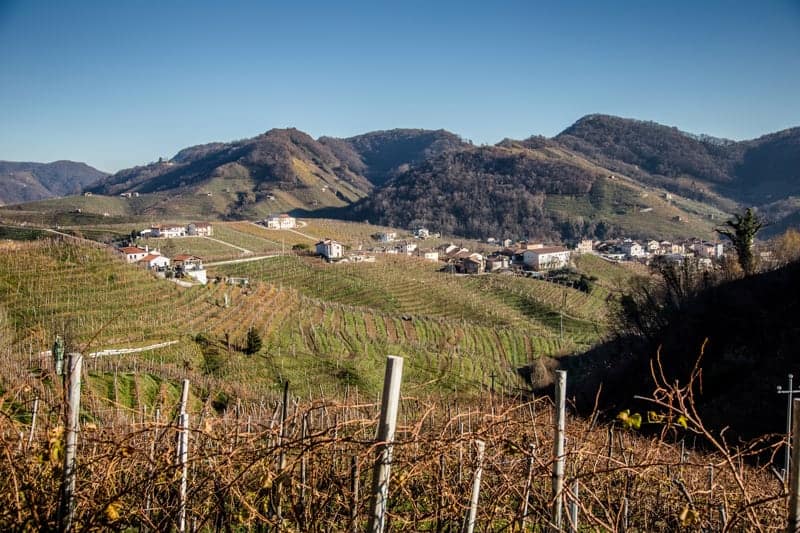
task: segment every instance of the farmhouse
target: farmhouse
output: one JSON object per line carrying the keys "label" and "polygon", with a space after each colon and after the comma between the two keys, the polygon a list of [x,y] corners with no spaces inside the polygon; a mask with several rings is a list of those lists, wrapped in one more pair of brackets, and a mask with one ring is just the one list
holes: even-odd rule
{"label": "farmhouse", "polygon": [[588,253],[592,253],[594,246],[594,241],[590,239],[583,239],[577,244],[576,248],[576,252],[580,254]]}
{"label": "farmhouse", "polygon": [[539,248],[526,250],[523,255],[523,263],[536,270],[546,270],[557,269],[565,266],[569,263],[570,257],[570,251],[562,247],[541,247]]}
{"label": "farmhouse", "polygon": [[339,259],[343,257],[343,245],[337,241],[327,238],[315,244],[316,253],[326,258],[326,260],[331,261],[335,259]]}
{"label": "farmhouse", "polygon": [[193,255],[182,254],[174,257],[173,262],[176,272],[192,278],[203,284],[207,284],[207,276],[201,258]]}
{"label": "farmhouse", "polygon": [[499,270],[508,269],[510,265],[510,260],[509,256],[500,253],[496,253],[486,257],[485,263],[485,268],[487,272],[491,272]]}
{"label": "farmhouse", "polygon": [[212,236],[213,232],[212,224],[203,222],[198,222],[196,223],[191,223],[187,226],[186,230],[188,235],[193,236]]}
{"label": "farmhouse", "polygon": [[620,249],[627,257],[632,259],[636,258],[645,257],[646,253],[645,249],[638,243],[636,241],[627,240],[622,243]]}
{"label": "farmhouse", "polygon": [[393,242],[397,237],[397,232],[379,232],[374,235],[376,239],[381,242]]}
{"label": "farmhouse", "polygon": [[145,257],[149,254],[149,250],[140,248],[138,247],[133,246],[129,247],[124,247],[119,250],[124,255],[127,262],[130,263],[135,263],[139,261]]}
{"label": "farmhouse", "polygon": [[187,230],[185,226],[171,224],[169,225],[156,225],[151,227],[150,235],[154,237],[173,238],[186,236]]}
{"label": "farmhouse", "polygon": [[417,252],[418,256],[424,259],[429,261],[438,262],[439,258],[439,252],[434,250],[421,250]]}
{"label": "farmhouse", "polygon": [[296,218],[292,217],[287,214],[281,214],[279,215],[272,215],[264,220],[262,223],[265,226],[270,229],[292,229],[296,227]]}
{"label": "farmhouse", "polygon": [[136,262],[149,270],[153,270],[162,271],[169,267],[170,263],[170,259],[158,253],[152,252]]}

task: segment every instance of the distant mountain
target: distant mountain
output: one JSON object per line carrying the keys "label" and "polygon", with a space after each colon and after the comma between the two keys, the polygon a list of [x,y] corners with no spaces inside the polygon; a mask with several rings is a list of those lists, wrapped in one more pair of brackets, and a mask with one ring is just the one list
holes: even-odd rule
{"label": "distant mountain", "polygon": [[632,236],[652,236],[658,232],[670,236],[693,232],[704,234],[711,233],[708,221],[688,227],[682,220],[690,217],[687,213],[646,192],[634,181],[608,178],[610,171],[562,147],[554,141],[542,138],[532,138],[524,141],[505,140],[493,147],[469,147],[447,152],[426,160],[392,179],[349,210],[350,216],[381,224],[409,228],[422,225],[441,232],[478,238],[497,237],[526,237],[553,240],[576,240],[585,236],[607,237],[616,233]]}
{"label": "distant mountain", "polygon": [[[689,133],[657,123],[604,115],[586,115],[554,138],[535,136],[523,140],[505,139],[495,146],[476,147],[446,130],[399,129],[373,132],[348,138],[322,137],[316,140],[297,129],[273,129],[251,139],[200,145],[183,149],[170,159],[123,170],[94,184],[89,191],[112,196],[129,192],[153,196],[146,201],[126,202],[129,216],[176,215],[190,217],[253,218],[276,212],[360,219],[397,226],[424,224],[434,230],[471,237],[526,236],[568,240],[619,235],[642,237],[714,236],[713,228],[732,212],[754,205],[770,218],[772,231],[779,231],[800,219],[800,128],[790,129],[743,142]],[[45,194],[39,181],[27,180],[29,199]],[[15,182],[14,190],[26,188]]]}
{"label": "distant mountain", "polygon": [[406,170],[412,165],[443,153],[464,148],[468,146],[460,137],[445,130],[395,129],[384,131],[376,131],[344,139],[321,137],[318,141],[330,147],[332,151],[354,171],[366,176],[375,185],[380,186],[390,178]]}
{"label": "distant mountain", "polygon": [[317,141],[297,129],[274,129],[254,138],[228,143],[214,143],[187,148],[179,152],[171,159],[120,171],[92,188],[92,192],[113,195],[125,192],[180,194],[212,194],[222,199],[210,206],[220,216],[251,216],[279,210],[311,210],[330,207],[343,207],[369,194],[375,183],[382,183],[388,175],[426,157],[463,144],[457,136],[444,131],[408,130],[394,130],[371,133],[348,139],[324,138]]}
{"label": "distant mountain", "polygon": [[84,163],[68,161],[58,161],[50,163],[18,162],[0,161],[0,205],[25,202],[79,193],[85,187],[109,175]]}
{"label": "distant mountain", "polygon": [[688,134],[673,127],[664,126],[656,123],[604,115],[585,116],[554,138],[560,144],[591,159],[608,168],[697,199],[712,202],[721,198],[757,205],[791,195],[800,195],[800,128],[793,128],[752,140],[738,142],[701,135]]}

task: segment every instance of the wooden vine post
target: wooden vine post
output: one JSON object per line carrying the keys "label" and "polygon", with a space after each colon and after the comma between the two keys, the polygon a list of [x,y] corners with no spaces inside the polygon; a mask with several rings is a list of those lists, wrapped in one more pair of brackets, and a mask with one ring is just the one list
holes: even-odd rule
{"label": "wooden vine post", "polygon": [[476,466],[473,481],[470,503],[466,529],[466,533],[473,533],[475,527],[479,497],[481,479],[482,475],[485,446],[485,442],[481,440],[476,440],[475,443],[477,449]]}
{"label": "wooden vine post", "polygon": [[562,524],[563,497],[565,462],[564,452],[565,446],[565,430],[566,418],[565,414],[566,392],[567,375],[566,371],[556,371],[555,403],[556,410],[555,425],[555,435],[553,449],[552,493],[553,501],[551,527],[551,531],[562,531]]}
{"label": "wooden vine post", "polygon": [[403,358],[396,356],[388,356],[384,380],[380,417],[376,441],[377,447],[377,455],[373,473],[372,498],[371,512],[367,532],[372,533],[383,533],[386,525],[386,512],[388,501],[388,491],[392,458],[392,447],[396,426],[397,415],[399,410],[400,390],[402,376]]}
{"label": "wooden vine post", "polygon": [[187,505],[188,449],[189,427],[189,417],[186,411],[187,407],[189,392],[189,380],[184,378],[183,383],[180,403],[179,424],[180,431],[179,431],[177,451],[177,462],[181,472],[180,489],[179,528],[180,533],[186,532],[186,517]]}
{"label": "wooden vine post", "polygon": [[[787,533],[797,533],[800,529],[800,445],[792,446],[792,454],[790,466],[789,489],[789,497],[788,516]],[[792,435],[796,436],[800,434],[800,399],[793,399],[792,426]],[[798,440],[793,440],[797,445]]]}
{"label": "wooden vine post", "polygon": [[66,532],[71,531],[75,505],[74,496],[76,481],[76,462],[77,440],[79,428],[80,397],[82,364],[83,356],[79,353],[69,353],[68,358],[65,379],[66,377],[67,402],[65,434],[65,447],[64,464],[58,517],[59,531]]}

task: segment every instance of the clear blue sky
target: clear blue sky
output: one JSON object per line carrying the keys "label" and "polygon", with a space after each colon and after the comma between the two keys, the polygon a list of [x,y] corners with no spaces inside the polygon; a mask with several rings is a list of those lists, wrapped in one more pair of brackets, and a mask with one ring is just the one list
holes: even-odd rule
{"label": "clear blue sky", "polygon": [[478,143],[494,143],[505,137],[522,138],[535,134],[554,135],[585,114],[598,112],[657,121],[697,133],[744,139],[800,124],[800,1],[722,1],[538,2],[336,1],[186,2],[0,0],[0,159],[39,161],[74,159],[110,171],[171,156],[181,148],[200,143],[249,137],[274,127],[294,126],[313,135],[347,136],[373,130],[399,127],[446,128]]}

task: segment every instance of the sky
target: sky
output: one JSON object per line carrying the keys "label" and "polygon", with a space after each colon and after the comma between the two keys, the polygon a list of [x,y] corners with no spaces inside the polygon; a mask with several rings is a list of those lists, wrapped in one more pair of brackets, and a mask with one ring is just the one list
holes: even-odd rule
{"label": "sky", "polygon": [[587,113],[603,113],[655,121],[688,131],[741,140],[800,125],[800,0],[627,2],[509,0],[504,2],[436,1],[273,1],[245,2],[165,1],[152,2],[0,0],[0,160],[47,162],[60,159],[82,161],[109,172],[174,155],[179,149],[200,143],[248,138],[273,128],[295,127],[314,136],[348,136],[375,130],[403,127],[450,130],[478,144],[537,135],[553,136]]}

